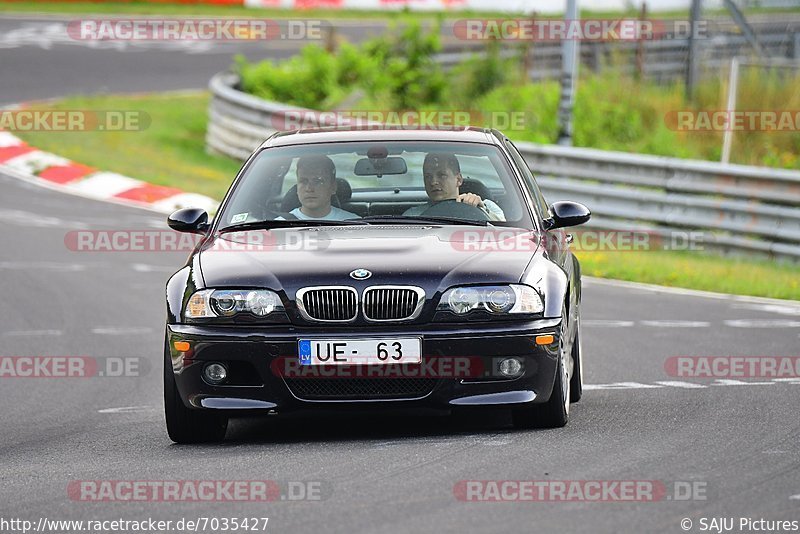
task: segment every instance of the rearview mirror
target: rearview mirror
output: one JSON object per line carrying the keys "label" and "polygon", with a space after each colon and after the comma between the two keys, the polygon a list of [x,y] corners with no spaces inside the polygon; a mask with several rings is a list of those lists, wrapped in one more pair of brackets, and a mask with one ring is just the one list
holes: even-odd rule
{"label": "rearview mirror", "polygon": [[209,226],[208,221],[208,215],[205,210],[198,208],[184,208],[173,213],[168,217],[167,221],[170,228],[179,232],[196,233],[200,234],[205,233]]}
{"label": "rearview mirror", "polygon": [[591,216],[590,210],[582,204],[570,201],[561,201],[553,203],[550,207],[551,217],[544,220],[547,230],[566,227],[570,227],[580,225],[588,221]]}
{"label": "rearview mirror", "polygon": [[407,173],[407,166],[405,160],[401,157],[385,157],[381,158],[363,158],[357,161],[354,170],[354,174],[358,176],[376,176],[379,178],[385,175],[394,175]]}

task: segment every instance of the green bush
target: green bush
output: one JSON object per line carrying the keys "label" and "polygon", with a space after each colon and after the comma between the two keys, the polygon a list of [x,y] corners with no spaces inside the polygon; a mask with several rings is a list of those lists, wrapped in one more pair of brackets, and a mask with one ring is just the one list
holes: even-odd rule
{"label": "green bush", "polygon": [[242,56],[236,56],[235,70],[240,76],[242,90],[264,99],[285,102],[308,108],[324,108],[342,97],[343,90],[338,82],[339,74],[336,56],[317,45],[310,45],[303,48],[300,54],[280,64],[267,61],[251,64]]}
{"label": "green bush", "polygon": [[500,56],[500,42],[491,40],[487,45],[485,53],[472,56],[460,64],[455,66],[448,76],[448,101],[460,107],[470,107],[474,105],[475,101],[496,88],[512,81],[518,81],[521,76],[521,58],[504,59]]}
{"label": "green bush", "polygon": [[356,88],[361,88],[370,98],[387,102],[392,110],[413,110],[421,106],[440,103],[446,86],[445,77],[433,57],[441,48],[439,40],[440,28],[433,28],[426,34],[418,23],[410,23],[400,33],[390,32],[390,36],[369,40],[360,47],[347,43],[342,44],[337,52],[330,52],[317,45],[307,45],[299,55],[281,63],[267,61],[251,64],[242,56],[236,57],[235,70],[240,76],[242,90],[260,97],[312,108],[330,108]]}
{"label": "green bush", "polygon": [[401,32],[389,31],[389,37],[382,37],[365,42],[363,49],[365,54],[373,59],[378,65],[371,78],[365,80],[365,88],[370,96],[377,99],[387,95],[391,110],[401,111],[418,109],[423,106],[441,103],[447,82],[439,64],[432,57],[442,49],[439,37],[441,29],[440,25],[425,33],[419,23],[415,22],[407,25]]}

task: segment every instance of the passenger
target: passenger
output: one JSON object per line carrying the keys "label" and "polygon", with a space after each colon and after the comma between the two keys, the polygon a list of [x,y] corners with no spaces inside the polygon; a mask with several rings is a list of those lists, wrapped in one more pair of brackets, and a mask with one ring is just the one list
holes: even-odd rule
{"label": "passenger", "polygon": [[[337,189],[336,171],[334,163],[329,157],[322,155],[301,156],[297,163],[297,195],[301,206],[288,212],[298,219],[342,220],[359,217],[358,215],[332,205],[331,200]],[[283,220],[283,216],[276,219]]]}
{"label": "passenger", "polygon": [[428,203],[408,209],[403,215],[410,216],[421,215],[434,204],[447,200],[455,200],[475,207],[484,211],[490,221],[505,221],[505,216],[501,208],[495,203],[488,199],[482,199],[479,195],[472,193],[460,193],[459,189],[463,182],[458,160],[453,153],[428,153],[423,163],[423,175],[426,192],[430,200]]}

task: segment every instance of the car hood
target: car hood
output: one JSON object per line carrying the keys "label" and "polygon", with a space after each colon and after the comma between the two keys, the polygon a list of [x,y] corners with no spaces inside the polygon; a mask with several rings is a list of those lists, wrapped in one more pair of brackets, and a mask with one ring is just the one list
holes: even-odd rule
{"label": "car hood", "polygon": [[[539,245],[538,233],[523,229],[452,226],[369,226],[322,227],[262,230],[223,234],[208,242],[198,254],[205,287],[259,287],[285,291],[292,298],[297,289],[313,285],[349,285],[355,287],[388,284],[408,284],[423,287],[429,295],[454,285],[476,283],[513,283],[519,281]],[[349,274],[356,269],[368,269],[372,274],[368,280],[355,280]]]}

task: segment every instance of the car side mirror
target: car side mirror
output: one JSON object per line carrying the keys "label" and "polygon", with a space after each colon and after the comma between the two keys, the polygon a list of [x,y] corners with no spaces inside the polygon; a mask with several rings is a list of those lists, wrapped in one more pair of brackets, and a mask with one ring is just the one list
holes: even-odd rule
{"label": "car side mirror", "polygon": [[582,204],[570,201],[560,201],[553,203],[550,207],[550,211],[551,217],[544,220],[546,227],[548,230],[566,227],[570,227],[580,225],[588,221],[591,216],[590,210]]}
{"label": "car side mirror", "polygon": [[173,213],[168,217],[167,222],[169,227],[179,232],[194,233],[202,234],[206,232],[209,227],[208,219],[208,215],[205,210],[198,208],[184,208]]}

